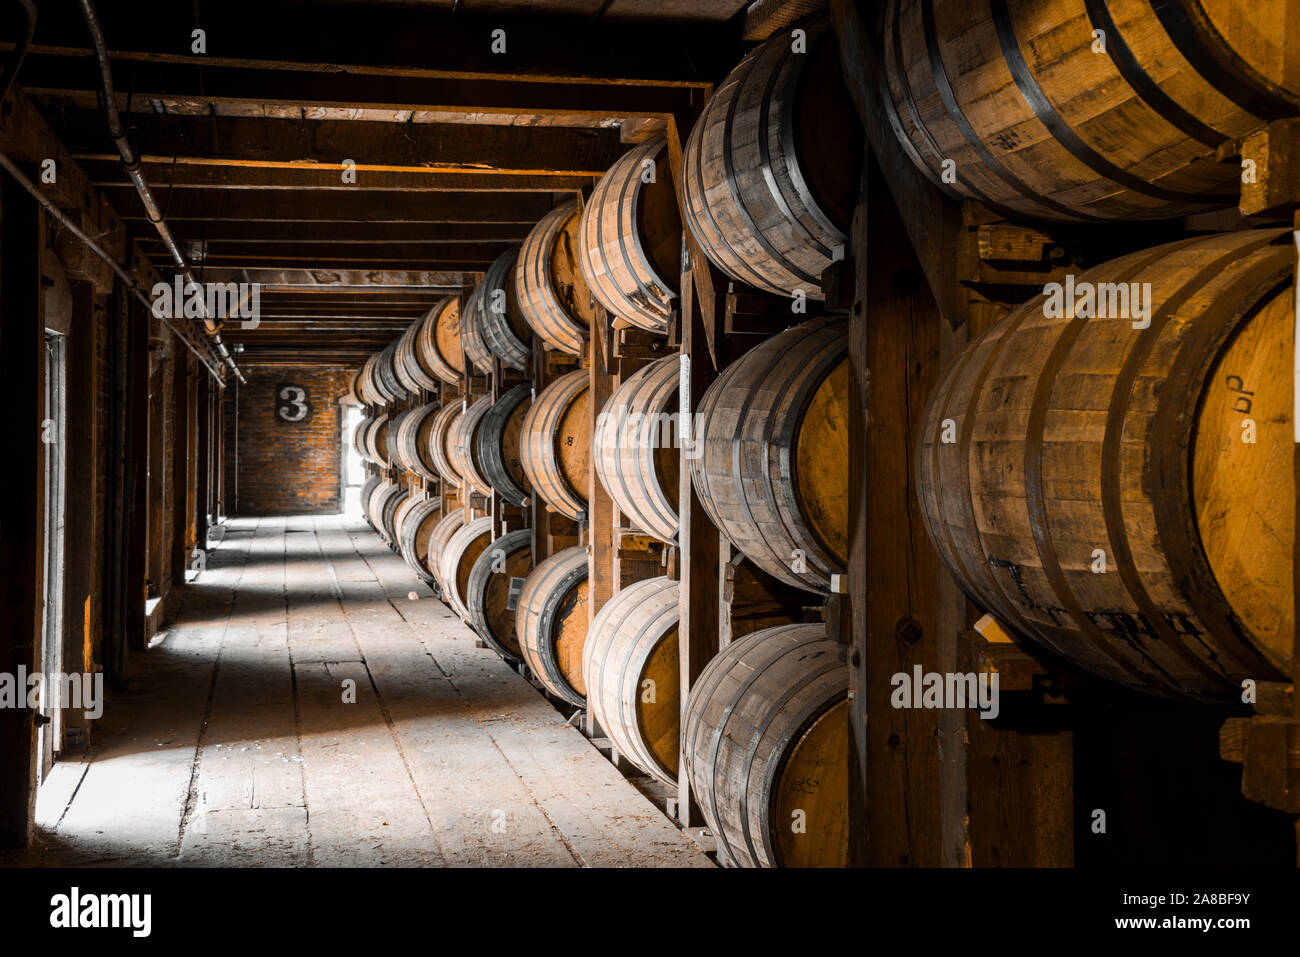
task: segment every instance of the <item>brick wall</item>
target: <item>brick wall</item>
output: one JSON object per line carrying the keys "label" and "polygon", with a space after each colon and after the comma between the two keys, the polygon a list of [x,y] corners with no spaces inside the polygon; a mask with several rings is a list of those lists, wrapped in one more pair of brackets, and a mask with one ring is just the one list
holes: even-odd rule
{"label": "brick wall", "polygon": [[[341,411],[337,400],[346,393],[353,369],[347,368],[312,368],[250,365],[242,370],[249,382],[226,389],[226,505],[235,516],[338,511],[341,504]],[[304,414],[296,391],[281,399],[276,392],[287,385],[305,390],[309,412]]]}

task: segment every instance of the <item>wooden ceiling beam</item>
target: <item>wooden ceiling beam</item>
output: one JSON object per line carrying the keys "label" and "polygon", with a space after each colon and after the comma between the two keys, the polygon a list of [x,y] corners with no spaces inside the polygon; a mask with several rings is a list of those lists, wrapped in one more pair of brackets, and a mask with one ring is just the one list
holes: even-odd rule
{"label": "wooden ceiling beam", "polygon": [[[489,264],[509,248],[512,243],[416,242],[393,244],[307,242],[263,243],[232,241],[214,241],[208,243],[205,255],[194,262],[196,266],[231,260],[291,260],[305,262],[359,261],[398,263],[412,261],[449,261],[483,263]],[[165,255],[167,251],[160,244],[146,251],[152,254]]]}
{"label": "wooden ceiling beam", "polygon": [[[517,113],[543,116],[558,115],[594,121],[665,116],[689,107],[695,87],[620,84],[600,81],[581,83],[524,82],[517,79],[437,77],[240,66],[215,66],[204,62],[201,75],[192,63],[152,62],[113,52],[113,68],[116,90],[131,90],[130,102],[137,108],[151,100],[279,107],[297,109],[345,108],[399,112],[482,113]],[[41,51],[29,55],[23,70],[23,86],[29,93],[83,101],[98,89],[99,75],[95,62],[80,51]],[[124,92],[119,98],[119,110],[127,107],[128,99]]]}
{"label": "wooden ceiling beam", "polygon": [[[161,161],[143,163],[143,173],[154,188],[191,189],[306,191],[332,191],[379,190],[387,192],[427,191],[456,192],[562,192],[580,189],[590,184],[590,177],[548,173],[534,175],[484,172],[410,170],[401,172],[368,170],[353,184],[344,183],[337,168],[290,166],[255,166],[205,165]],[[132,188],[117,160],[83,160],[81,164],[93,185],[110,189]]]}
{"label": "wooden ceiling beam", "polygon": [[[477,223],[533,225],[553,207],[548,194],[429,193],[425,194],[389,193],[358,190],[351,192],[329,193],[308,197],[294,193],[238,191],[201,192],[194,189],[169,193],[163,184],[155,186],[155,194],[169,224],[187,221],[261,223]],[[118,191],[113,194],[124,220],[145,220],[145,209],[133,191]]]}
{"label": "wooden ceiling beam", "polygon": [[[301,120],[134,113],[124,118],[141,157],[147,162],[228,166],[295,166],[336,170],[342,186],[345,161],[353,162],[359,187],[369,171],[435,171],[494,172],[533,176],[549,172],[575,176],[601,176],[623,151],[617,129],[566,128],[449,123],[413,124],[331,120]],[[56,121],[64,142],[77,159],[114,160],[103,114],[94,110],[67,110]]]}
{"label": "wooden ceiling beam", "polygon": [[[274,244],[285,243],[363,243],[377,245],[403,245],[427,243],[517,243],[522,241],[533,227],[532,223],[471,223],[449,222],[427,223],[385,223],[345,222],[331,223],[326,230],[312,222],[254,222],[220,221],[203,224],[179,222],[173,231],[180,242],[206,240],[209,246],[229,242]],[[157,237],[141,237],[141,244],[149,248],[162,243]]]}

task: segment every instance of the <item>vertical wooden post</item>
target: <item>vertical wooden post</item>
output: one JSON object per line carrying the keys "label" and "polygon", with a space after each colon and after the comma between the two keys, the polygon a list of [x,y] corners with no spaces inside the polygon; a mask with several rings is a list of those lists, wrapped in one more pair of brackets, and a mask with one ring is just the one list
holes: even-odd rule
{"label": "vertical wooden post", "polygon": [[[71,281],[72,308],[67,347],[66,502],[65,529],[86,530],[80,547],[65,548],[64,603],[64,659],[66,669],[87,672],[94,669],[92,635],[99,610],[94,604],[97,571],[93,530],[99,526],[96,505],[96,420],[99,413],[96,398],[96,299],[93,286],[87,281]],[[86,745],[86,724],[82,710],[70,709],[64,715],[65,750],[78,751]]]}
{"label": "vertical wooden post", "polygon": [[[679,648],[681,720],[685,721],[689,692],[705,665],[717,654],[719,602],[717,568],[719,561],[719,533],[704,512],[691,482],[690,463],[697,437],[693,427],[702,394],[717,376],[704,331],[704,320],[696,306],[702,294],[694,275],[710,268],[706,262],[694,260],[682,284],[693,284],[694,296],[683,297],[681,327],[681,371],[679,387],[679,433],[681,437],[679,487],[679,585],[680,603],[678,640]],[[684,828],[701,820],[692,796],[684,762],[680,764],[678,786],[678,819]],[[714,319],[721,314],[715,303]]]}
{"label": "vertical wooden post", "polygon": [[[5,494],[0,497],[0,607],[7,640],[0,641],[0,672],[16,674],[18,667],[36,670],[41,626],[41,498],[43,485],[39,462],[21,452],[41,448],[40,372],[44,367],[40,259],[41,242],[40,213],[35,202],[7,175],[0,184],[0,366],[0,398],[5,412],[0,418],[0,442],[16,456],[7,475]],[[23,847],[28,842],[34,809],[36,763],[33,711],[25,708],[0,708],[0,846]]]}
{"label": "vertical wooden post", "polygon": [[[588,522],[589,626],[601,608],[612,596],[616,589],[614,575],[615,527],[613,502],[598,478],[593,464],[589,470],[588,501]],[[589,426],[594,440],[598,418],[613,390],[613,378],[603,344],[611,334],[608,312],[598,305],[594,311],[592,333],[588,341],[589,401]]]}
{"label": "vertical wooden post", "polygon": [[125,572],[124,621],[126,647],[142,651],[147,645],[145,613],[147,595],[148,511],[148,457],[149,319],[139,302],[128,297],[126,311],[126,368],[128,375],[125,425],[127,454],[126,479],[127,510],[123,539]]}
{"label": "vertical wooden post", "polygon": [[173,395],[174,408],[171,451],[173,476],[172,513],[171,517],[173,530],[171,554],[172,583],[175,588],[185,583],[185,572],[188,562],[187,534],[188,518],[187,492],[190,407],[190,366],[192,361],[188,352],[178,348],[174,356]]}
{"label": "vertical wooden post", "polygon": [[937,610],[938,558],[925,529],[915,489],[912,444],[927,397],[937,379],[940,315],[909,246],[894,239],[904,231],[894,201],[873,158],[867,158],[853,229],[854,299],[850,324],[850,527],[849,598],[852,616],[850,664],[856,790],[866,795],[866,863],[883,866],[937,865],[940,857],[937,711],[888,708],[894,675],[921,665],[924,673],[939,670]]}
{"label": "vertical wooden post", "polygon": [[195,547],[205,552],[208,546],[207,535],[209,516],[211,425],[212,394],[216,388],[209,374],[201,368],[198,372],[198,397],[194,472],[195,478],[194,501]]}

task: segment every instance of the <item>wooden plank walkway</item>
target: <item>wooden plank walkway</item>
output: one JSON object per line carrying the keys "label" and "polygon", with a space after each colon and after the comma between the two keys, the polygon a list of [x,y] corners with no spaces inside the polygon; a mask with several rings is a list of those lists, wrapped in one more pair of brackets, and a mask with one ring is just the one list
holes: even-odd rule
{"label": "wooden plank walkway", "polygon": [[109,694],[89,761],[59,766],[40,794],[38,844],[20,863],[276,866],[713,866],[706,856],[625,779],[537,691],[489,650],[474,648],[474,636],[358,518],[300,516],[234,520],[160,643],[131,659],[131,689]]}

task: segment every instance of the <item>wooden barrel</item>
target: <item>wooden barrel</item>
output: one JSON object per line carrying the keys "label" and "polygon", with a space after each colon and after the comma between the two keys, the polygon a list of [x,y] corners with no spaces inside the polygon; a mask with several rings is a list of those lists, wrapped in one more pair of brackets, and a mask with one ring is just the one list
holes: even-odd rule
{"label": "wooden barrel", "polygon": [[484,395],[471,402],[448,436],[448,452],[452,466],[473,491],[485,495],[491,495],[491,487],[486,478],[477,457],[477,441],[483,420],[492,404],[491,395]]}
{"label": "wooden barrel", "polygon": [[397,340],[393,341],[378,354],[374,368],[374,380],[377,390],[387,403],[399,402],[408,396],[408,391],[399,378],[395,367]]}
{"label": "wooden barrel", "polygon": [[675,310],[680,286],[682,226],[669,166],[667,137],[659,137],[633,148],[617,161],[601,179],[585,205],[579,227],[579,263],[592,294],[610,313],[651,332],[665,332]]}
{"label": "wooden barrel", "polygon": [[[969,3],[893,0],[887,7],[883,47],[892,125],[912,160],[944,189],[1012,216],[1078,221],[1166,218],[1237,203],[1241,163],[1216,161],[1215,149],[1270,120],[1300,113],[1300,56],[1295,45],[1278,43],[1282,3],[1268,3],[1243,15],[1239,0],[1204,0],[1118,3],[1099,0],[975,0]],[[1093,34],[1103,30],[1104,50]]]}
{"label": "wooden barrel", "polygon": [[525,383],[511,388],[489,407],[479,426],[476,438],[477,448],[476,459],[486,480],[508,503],[523,507],[529,500],[531,487],[520,462],[520,450],[522,423],[531,406],[531,387]]}
{"label": "wooden barrel", "polygon": [[819,318],[796,326],[754,347],[726,369],[700,399],[690,465],[693,484],[707,513],[732,543],[764,571],[794,586],[829,595],[832,574],[843,572],[847,566],[848,508],[848,321]]}
{"label": "wooden barrel", "polygon": [[457,383],[463,374],[464,368],[460,342],[460,301],[458,296],[449,296],[433,307],[418,324],[414,345],[416,358],[428,372],[445,382],[452,384]]}
{"label": "wooden barrel", "polygon": [[391,461],[388,441],[389,431],[389,417],[386,412],[374,417],[363,419],[354,434],[358,449],[363,457],[386,469],[390,467]]}
{"label": "wooden barrel", "polygon": [[384,481],[380,475],[371,475],[361,487],[358,498],[360,512],[365,521],[373,527],[369,510],[370,501],[374,493]]}
{"label": "wooden barrel", "polygon": [[469,572],[464,598],[469,614],[470,624],[489,647],[506,659],[517,661],[521,659],[520,643],[516,633],[516,608],[521,588],[532,567],[531,530],[524,528],[509,532],[489,544],[478,557]]}
{"label": "wooden barrel", "polygon": [[848,715],[846,646],[828,639],[823,623],[786,625],[755,632],[728,645],[707,665],[688,696],[681,748],[692,790],[718,846],[718,857],[728,865],[753,867],[846,866],[848,862]]}
{"label": "wooden barrel", "polygon": [[439,403],[435,401],[409,410],[390,431],[393,436],[393,444],[395,455],[407,469],[426,479],[437,479],[438,473],[431,454],[430,440],[437,414],[440,409]]}
{"label": "wooden barrel", "polygon": [[514,272],[520,248],[514,247],[501,255],[487,269],[481,284],[482,292],[477,301],[478,313],[476,323],[482,339],[491,353],[498,357],[504,365],[522,371],[526,369],[532,349],[532,331],[522,316],[515,294]]}
{"label": "wooden barrel", "polygon": [[427,565],[439,587],[440,595],[446,600],[448,589],[442,578],[441,569],[441,558],[445,553],[447,545],[451,538],[464,524],[464,511],[460,508],[454,508],[441,518],[435,526],[430,536],[427,557]]}
{"label": "wooden barrel", "polygon": [[408,500],[409,506],[398,523],[398,545],[404,560],[420,578],[429,583],[437,583],[429,567],[429,550],[432,533],[442,518],[442,509],[440,496],[420,500],[413,496]]}
{"label": "wooden barrel", "polygon": [[461,475],[453,463],[450,452],[455,429],[463,412],[462,404],[459,399],[453,399],[441,407],[433,421],[428,442],[429,457],[442,480],[457,489],[462,483]]}
{"label": "wooden barrel", "polygon": [[588,496],[591,442],[589,370],[579,369],[560,376],[536,396],[522,423],[521,466],[535,493],[554,509],[576,521],[586,510]]}
{"label": "wooden barrel", "polygon": [[381,516],[382,520],[383,537],[390,546],[397,547],[398,539],[397,519],[399,511],[408,499],[410,494],[408,489],[398,484],[395,491],[389,495],[384,502]]}
{"label": "wooden barrel", "polygon": [[436,556],[439,564],[439,580],[443,586],[443,598],[463,621],[470,623],[470,614],[465,600],[468,594],[469,576],[474,564],[490,543],[492,521],[490,517],[482,517],[463,524],[451,535],[442,551]]}
{"label": "wooden barrel", "polygon": [[843,81],[834,34],[823,23],[807,27],[807,52],[794,52],[790,32],[782,31],[748,55],[717,89],[690,134],[682,156],[682,186],[687,225],[707,256],[732,278],[778,295],[793,295],[800,289],[808,298],[821,299],[821,275],[845,243],[858,187],[858,165],[863,154],[863,135]]}
{"label": "wooden barrel", "polygon": [[409,512],[421,503],[422,497],[413,490],[408,489],[406,496],[399,501],[393,513],[392,520],[393,538],[391,544],[400,554],[403,525]]}
{"label": "wooden barrel", "polygon": [[[1031,300],[968,347],[933,394],[923,417],[917,452],[919,501],[939,553],[970,594],[1005,623],[1097,674],[1132,688],[1206,700],[1239,700],[1243,678],[1278,680],[1290,672],[1294,623],[1292,574],[1295,509],[1292,457],[1293,246],[1288,232],[1272,229],[1201,237],[1122,257],[1074,277],[1072,299],[1094,292],[1108,317],[1058,315],[1048,295]],[[1149,289],[1147,320],[1128,318],[1111,293]]]}
{"label": "wooden barrel", "polygon": [[581,707],[585,706],[586,686],[582,673],[583,649],[588,631],[588,554],[585,546],[575,546],[563,550],[539,563],[528,575],[518,595],[515,631],[521,647],[523,659],[535,675],[552,694]]}
{"label": "wooden barrel", "polygon": [[619,752],[646,773],[672,786],[677,784],[680,716],[678,642],[679,583],[662,576],[637,582],[617,592],[594,617],[583,650],[583,671],[588,707]]}
{"label": "wooden barrel", "polygon": [[394,500],[395,496],[404,491],[401,486],[396,483],[385,480],[373,491],[369,499],[367,513],[369,522],[385,541],[389,540],[385,519],[385,515],[391,515],[390,502],[393,511],[400,502]]}
{"label": "wooden barrel", "polygon": [[373,461],[369,448],[366,443],[367,433],[372,423],[372,419],[368,416],[363,416],[357,423],[353,430],[352,437],[352,446],[362,458],[368,461]]}
{"label": "wooden barrel", "polygon": [[419,351],[419,334],[422,326],[428,318],[427,314],[410,324],[397,341],[394,358],[396,371],[399,378],[411,394],[418,396],[421,390],[433,390],[438,388],[439,381]]}
{"label": "wooden barrel", "polygon": [[480,374],[487,375],[493,373],[493,355],[483,335],[482,326],[484,287],[481,281],[466,300],[460,312],[460,327],[461,343],[467,360]]}
{"label": "wooden barrel", "polygon": [[358,368],[352,374],[349,380],[348,395],[360,405],[364,405],[366,401],[361,391],[360,382],[363,370]]}
{"label": "wooden barrel", "polygon": [[377,352],[369,357],[363,367],[358,382],[358,389],[366,405],[371,406],[385,405],[388,400],[386,396],[380,392],[375,379],[377,366],[379,361],[379,353]]}
{"label": "wooden barrel", "polygon": [[679,466],[680,455],[677,440],[679,359],[676,355],[654,361],[625,380],[612,394],[598,418],[593,438],[593,459],[598,479],[616,504],[638,529],[667,542],[675,541],[678,532]]}
{"label": "wooden barrel", "polygon": [[580,268],[577,237],[579,218],[576,201],[553,209],[531,230],[521,247],[515,272],[516,295],[523,317],[536,335],[549,347],[574,355],[582,355],[594,316],[590,293]]}
{"label": "wooden barrel", "polygon": [[411,466],[407,461],[399,441],[399,436],[404,423],[410,418],[411,409],[401,409],[390,413],[387,432],[389,459],[390,467],[404,471],[411,471]]}

